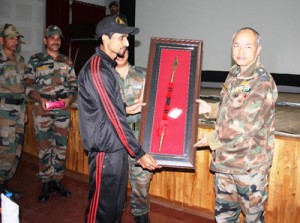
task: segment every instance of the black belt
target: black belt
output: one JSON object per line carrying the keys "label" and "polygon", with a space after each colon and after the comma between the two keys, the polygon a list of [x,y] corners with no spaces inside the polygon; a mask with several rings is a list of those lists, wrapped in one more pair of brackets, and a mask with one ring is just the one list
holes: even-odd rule
{"label": "black belt", "polygon": [[46,99],[48,100],[55,101],[59,99],[64,99],[68,97],[68,93],[65,93],[61,94],[51,95],[41,94],[41,97]]}
{"label": "black belt", "polygon": [[24,103],[24,98],[15,99],[13,98],[4,97],[0,99],[3,100],[5,104],[20,105]]}

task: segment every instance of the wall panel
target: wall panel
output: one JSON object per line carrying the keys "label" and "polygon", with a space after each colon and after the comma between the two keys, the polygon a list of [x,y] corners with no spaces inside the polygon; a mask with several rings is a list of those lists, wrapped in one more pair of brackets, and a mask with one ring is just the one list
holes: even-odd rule
{"label": "wall panel", "polygon": [[[266,208],[266,223],[299,223],[300,215],[300,139],[278,136],[276,136],[276,145],[273,163],[271,170],[269,181],[269,197]],[[197,151],[196,156],[196,167],[195,171],[188,170],[166,169],[156,171],[151,182],[150,193],[154,198],[160,198],[165,199],[177,204],[183,208],[208,212],[210,217],[213,217],[214,204],[215,200],[214,183],[214,176],[209,170],[209,165],[211,156],[209,149],[202,149]],[[88,175],[88,166],[87,157],[83,151],[81,142],[77,118],[77,108],[71,110],[71,118],[70,133],[68,145],[67,169],[81,174]],[[37,150],[34,135],[31,113],[33,105],[30,101],[28,108],[29,121],[26,126],[24,154],[26,153],[37,156]],[[199,127],[199,136],[205,132],[213,131],[211,128]]]}

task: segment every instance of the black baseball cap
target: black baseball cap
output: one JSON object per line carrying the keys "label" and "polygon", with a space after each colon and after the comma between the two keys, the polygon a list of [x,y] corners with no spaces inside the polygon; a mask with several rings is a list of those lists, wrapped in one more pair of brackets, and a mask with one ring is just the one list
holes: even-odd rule
{"label": "black baseball cap", "polygon": [[108,16],[106,17],[97,24],[96,31],[96,38],[98,39],[104,35],[111,35],[115,33],[134,35],[135,35],[139,33],[139,28],[135,27],[131,27],[127,25],[127,21],[121,16],[116,15],[112,16]]}

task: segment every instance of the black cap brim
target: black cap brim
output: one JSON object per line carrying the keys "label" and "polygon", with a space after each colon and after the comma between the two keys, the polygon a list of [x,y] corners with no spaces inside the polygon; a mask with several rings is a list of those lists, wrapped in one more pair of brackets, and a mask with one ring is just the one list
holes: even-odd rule
{"label": "black cap brim", "polygon": [[124,34],[135,35],[139,33],[139,28],[135,27],[134,27],[124,26],[126,27],[122,27],[118,29],[111,33],[117,33]]}

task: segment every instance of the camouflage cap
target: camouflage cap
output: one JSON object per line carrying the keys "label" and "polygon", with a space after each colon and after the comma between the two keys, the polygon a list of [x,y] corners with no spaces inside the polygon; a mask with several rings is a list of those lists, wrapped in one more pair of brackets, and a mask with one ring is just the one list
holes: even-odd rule
{"label": "camouflage cap", "polygon": [[52,25],[48,26],[45,32],[45,36],[48,37],[54,35],[61,35],[59,36],[63,37],[61,29],[57,26],[55,25]]}
{"label": "camouflage cap", "polygon": [[5,24],[1,30],[0,35],[1,37],[5,38],[20,37],[25,37],[19,33],[16,29],[14,25],[10,24]]}

